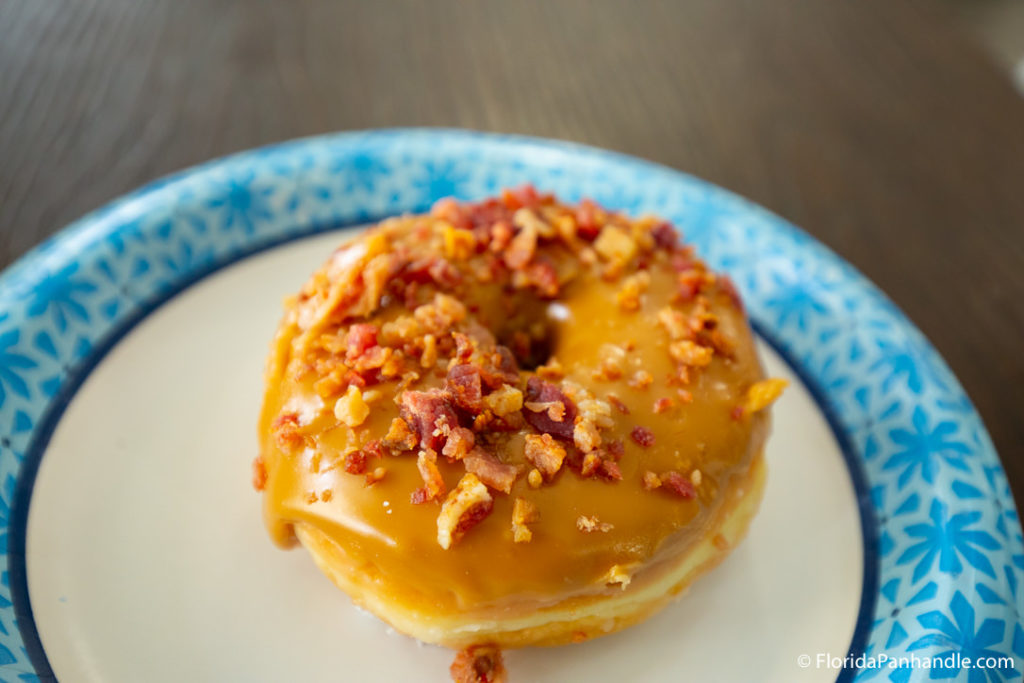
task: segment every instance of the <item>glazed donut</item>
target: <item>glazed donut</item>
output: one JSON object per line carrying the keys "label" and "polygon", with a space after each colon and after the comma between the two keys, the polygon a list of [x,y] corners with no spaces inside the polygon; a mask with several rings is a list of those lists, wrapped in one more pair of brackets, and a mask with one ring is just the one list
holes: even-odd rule
{"label": "glazed donut", "polygon": [[265,523],[277,545],[303,544],[324,572],[357,603],[409,636],[457,649],[485,643],[504,648],[576,642],[613,632],[656,612],[739,542],[758,506],[764,482],[762,450],[769,428],[768,408],[785,383],[764,377],[740,299],[729,280],[711,272],[668,223],[654,218],[631,219],[586,200],[574,207],[525,187],[476,203],[438,202],[429,214],[388,219],[343,244],[287,304],[267,364],[254,483],[263,493]]}

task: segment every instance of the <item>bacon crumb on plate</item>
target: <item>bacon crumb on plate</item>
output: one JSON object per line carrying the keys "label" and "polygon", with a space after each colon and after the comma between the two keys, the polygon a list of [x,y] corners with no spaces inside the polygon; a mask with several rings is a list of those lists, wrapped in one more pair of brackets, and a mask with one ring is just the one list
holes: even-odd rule
{"label": "bacon crumb on plate", "polygon": [[457,653],[450,669],[450,673],[453,683],[507,683],[507,676],[501,651],[497,646],[489,644],[471,646]]}

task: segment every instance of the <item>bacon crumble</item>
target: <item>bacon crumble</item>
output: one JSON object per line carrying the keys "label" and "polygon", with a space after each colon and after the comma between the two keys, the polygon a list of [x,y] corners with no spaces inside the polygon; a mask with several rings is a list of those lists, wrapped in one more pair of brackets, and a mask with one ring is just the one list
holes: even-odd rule
{"label": "bacon crumble", "polygon": [[485,644],[471,646],[457,653],[450,667],[450,673],[453,683],[507,683],[507,678],[501,651],[496,645]]}
{"label": "bacon crumble", "polygon": [[653,446],[655,442],[655,435],[650,429],[640,426],[635,426],[630,433],[632,440],[638,444],[646,448]]}
{"label": "bacon crumble", "polygon": [[438,536],[437,537],[439,545],[446,550],[463,537],[465,533],[489,515],[493,507],[493,500],[486,487],[475,474],[466,473],[457,485],[448,495],[443,503],[437,519]]}

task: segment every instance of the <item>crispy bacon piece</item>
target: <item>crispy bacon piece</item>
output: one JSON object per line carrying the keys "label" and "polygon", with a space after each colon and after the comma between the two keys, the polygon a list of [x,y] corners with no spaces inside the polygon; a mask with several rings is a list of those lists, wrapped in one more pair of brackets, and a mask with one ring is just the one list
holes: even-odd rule
{"label": "crispy bacon piece", "polygon": [[361,450],[356,450],[349,453],[345,456],[344,470],[350,474],[363,474],[366,470],[367,457],[365,452]]}
{"label": "crispy bacon piece", "polygon": [[256,491],[262,491],[265,487],[268,476],[264,462],[260,456],[257,456],[252,463],[252,482],[253,486]]}
{"label": "crispy bacon piece", "polygon": [[675,249],[678,245],[679,241],[679,234],[668,222],[661,222],[652,228],[651,233],[655,243],[659,247],[669,250]]}
{"label": "crispy bacon piece", "polygon": [[381,445],[393,451],[409,451],[414,449],[418,442],[418,437],[409,427],[407,423],[400,417],[396,417],[392,421],[388,431]]}
{"label": "crispy bacon piece", "polygon": [[482,408],[482,388],[481,371],[479,367],[466,363],[461,363],[453,366],[449,369],[446,380],[446,389],[451,396],[453,401],[458,407],[471,413],[478,413]]}
{"label": "crispy bacon piece", "polygon": [[672,409],[675,405],[673,399],[666,397],[661,397],[663,398],[656,399],[653,406],[653,412],[657,414],[664,413]]}
{"label": "crispy bacon piece", "polygon": [[271,428],[279,445],[284,448],[296,446],[303,442],[304,438],[300,431],[298,414],[294,412],[280,414],[273,422]]}
{"label": "crispy bacon piece", "polygon": [[614,394],[609,394],[607,397],[608,402],[619,412],[625,415],[629,415],[630,411],[628,407],[619,397]]}
{"label": "crispy bacon piece", "polygon": [[379,329],[376,325],[367,323],[356,323],[350,326],[346,339],[346,360],[353,361],[359,358],[367,351],[371,348],[377,346],[377,337]]}
{"label": "crispy bacon piece", "polygon": [[530,462],[548,479],[554,476],[560,469],[566,456],[566,451],[564,447],[553,439],[551,435],[546,433],[539,435],[526,435],[524,452],[526,459]]}
{"label": "crispy bacon piece", "polygon": [[622,477],[621,470],[618,464],[612,460],[608,459],[603,459],[598,469],[598,475],[607,481],[621,481]]}
{"label": "crispy bacon piece", "polygon": [[536,521],[540,518],[535,504],[525,499],[517,497],[514,502],[512,520],[513,539],[515,543],[520,543],[532,541],[532,532],[527,525]]}
{"label": "crispy bacon piece", "polygon": [[520,472],[520,468],[518,466],[501,462],[497,457],[481,448],[475,447],[463,460],[466,470],[474,474],[485,484],[493,489],[501,491],[508,494]]}
{"label": "crispy bacon piece", "polygon": [[519,380],[519,368],[512,351],[503,345],[497,345],[493,352],[485,355],[480,365],[481,379],[488,388],[497,389],[506,384],[516,384]]}
{"label": "crispy bacon piece", "polygon": [[620,440],[616,439],[606,443],[605,449],[613,461],[618,462],[625,453],[624,443]]}
{"label": "crispy bacon piece", "polygon": [[661,478],[655,473],[651,471],[645,471],[642,477],[642,485],[645,490],[653,490],[662,486]]}
{"label": "crispy bacon piece", "polygon": [[475,437],[473,432],[469,429],[462,427],[456,427],[449,430],[448,437],[445,445],[442,450],[442,454],[450,461],[462,460],[473,448],[475,444]]}
{"label": "crispy bacon piece", "polygon": [[[436,464],[436,453],[430,449],[420,450],[417,459],[417,467],[424,482],[424,487],[417,491],[423,491],[424,500],[433,500],[444,494],[446,489],[445,483]],[[416,496],[417,492],[412,495]]]}
{"label": "crispy bacon piece", "polygon": [[470,646],[457,654],[450,668],[450,672],[453,683],[506,683],[507,677],[500,649],[494,645],[487,644]]}
{"label": "crispy bacon piece", "polygon": [[564,414],[562,420],[558,421],[551,418],[549,409],[542,412],[534,412],[525,405],[522,413],[525,420],[537,431],[568,441],[572,441],[577,408],[574,402],[565,395],[556,385],[545,381],[536,376],[531,376],[527,383],[525,399],[527,403],[539,403],[560,402],[564,407]]}
{"label": "crispy bacon piece", "polygon": [[446,424],[450,426],[458,425],[458,418],[448,399],[448,393],[435,389],[425,391],[406,390],[400,397],[400,415],[414,432],[419,436],[421,448],[439,450],[443,447],[446,437],[439,428]]}
{"label": "crispy bacon piece", "polygon": [[655,436],[651,430],[641,426],[635,426],[632,430],[630,436],[636,443],[644,447],[651,447],[655,442]]}
{"label": "crispy bacon piece", "polygon": [[684,499],[692,499],[697,495],[693,484],[689,478],[674,470],[661,474],[660,479],[662,487],[670,491],[676,495]]}
{"label": "crispy bacon piece", "polygon": [[465,533],[488,516],[493,508],[493,499],[485,486],[474,473],[466,473],[454,489],[449,493],[444,502],[437,520],[438,534],[438,543],[444,549],[449,549],[451,545],[461,539]]}

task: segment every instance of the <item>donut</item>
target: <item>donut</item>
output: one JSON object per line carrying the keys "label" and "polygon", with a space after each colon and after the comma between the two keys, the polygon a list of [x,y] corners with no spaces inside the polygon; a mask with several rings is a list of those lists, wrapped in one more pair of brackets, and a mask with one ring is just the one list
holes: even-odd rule
{"label": "donut", "polygon": [[[439,201],[427,214],[389,218],[342,244],[286,304],[266,365],[266,390],[259,422],[260,453],[253,465],[254,488],[262,492],[265,523],[276,545],[304,545],[323,572],[358,604],[412,638],[453,648],[509,648],[577,642],[615,632],[658,611],[740,542],[759,505],[765,478],[763,451],[770,425],[769,409],[786,382],[765,377],[740,297],[728,278],[711,272],[671,224],[653,217],[630,218],[585,200],[573,206],[527,186],[476,202]],[[464,651],[461,670],[472,671],[473,650]],[[491,649],[485,659],[500,668]]]}

